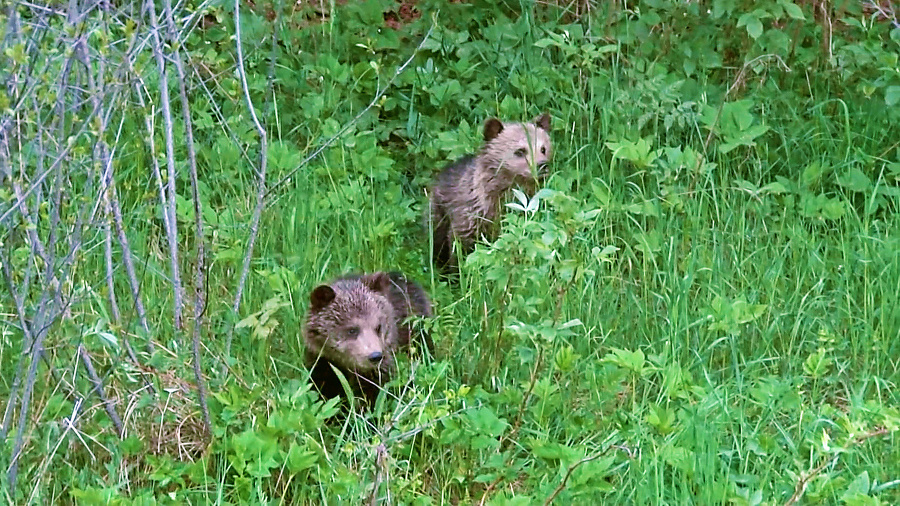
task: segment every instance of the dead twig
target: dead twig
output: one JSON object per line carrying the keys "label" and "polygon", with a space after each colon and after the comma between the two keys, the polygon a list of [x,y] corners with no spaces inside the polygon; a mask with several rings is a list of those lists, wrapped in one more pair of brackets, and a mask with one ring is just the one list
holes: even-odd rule
{"label": "dead twig", "polygon": [[[244,256],[236,293],[232,307],[232,315],[238,315],[243,292],[250,269],[250,265],[259,228],[259,223],[265,202],[267,166],[267,134],[258,119],[250,93],[244,66],[244,57],[241,31],[240,12],[241,0],[234,0],[235,42],[237,55],[236,70],[240,79],[242,89],[247,108],[259,137],[259,168],[257,172],[257,189],[256,202],[251,221],[246,251]],[[235,325],[232,323],[229,327],[225,345],[225,361],[229,360]],[[227,371],[224,367],[223,374]]]}
{"label": "dead twig", "polygon": [[175,49],[171,58],[177,73],[188,158],[195,223],[195,238],[197,253],[195,264],[195,279],[194,316],[192,338],[193,369],[206,436],[211,436],[211,424],[207,400],[205,381],[203,377],[200,349],[200,343],[206,297],[205,270],[205,249],[204,226],[202,215],[202,206],[199,194],[196,158],[189,101],[186,88],[186,77],[176,33],[170,0],[165,0],[164,5],[165,20],[169,33],[169,41]]}
{"label": "dead twig", "polygon": [[160,34],[161,28],[159,24],[154,0],[148,0],[144,5],[149,14],[151,33],[153,40],[151,46],[157,65],[157,71],[159,75],[159,90],[164,128],[167,169],[167,180],[165,184],[166,191],[162,190],[163,182],[158,179],[161,192],[160,198],[163,209],[164,221],[169,248],[169,255],[173,293],[174,329],[179,330],[183,328],[182,315],[183,295],[180,274],[176,210],[176,190],[175,143],[173,129],[173,122],[168,85],[168,75],[163,51],[164,43]]}
{"label": "dead twig", "polygon": [[103,384],[94,367],[90,356],[82,344],[79,344],[78,351],[79,356],[83,363],[89,379],[98,397],[103,404],[108,416],[113,423],[120,438],[124,436],[124,426],[122,421],[115,409],[114,404],[110,399],[108,399],[104,390]]}

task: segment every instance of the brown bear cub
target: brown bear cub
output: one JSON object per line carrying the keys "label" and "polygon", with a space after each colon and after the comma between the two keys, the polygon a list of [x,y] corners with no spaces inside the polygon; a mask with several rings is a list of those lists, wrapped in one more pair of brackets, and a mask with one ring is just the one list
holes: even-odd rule
{"label": "brown bear cub", "polygon": [[[346,276],[316,287],[310,294],[310,305],[304,332],[306,366],[310,367],[313,383],[324,397],[330,398],[342,395],[343,389],[332,365],[341,371],[356,394],[371,402],[375,400],[381,387],[391,378],[395,367],[395,353],[409,345],[414,334],[418,337],[418,332],[405,322],[408,316],[415,315],[430,317],[432,313],[431,304],[423,288],[400,273],[377,272],[372,274]],[[421,342],[430,350],[434,347],[429,335],[422,333]]]}
{"label": "brown bear cub", "polygon": [[546,112],[529,123],[504,123],[494,118],[488,120],[484,127],[484,144],[477,154],[465,156],[446,167],[437,177],[431,191],[430,221],[433,233],[433,257],[435,264],[445,271],[449,268],[455,271],[458,265],[454,249],[454,239],[460,242],[462,251],[468,253],[473,249],[476,241],[483,235],[489,238],[495,238],[503,197],[515,184],[532,193],[537,183],[548,176],[548,164],[551,158],[550,117]]}

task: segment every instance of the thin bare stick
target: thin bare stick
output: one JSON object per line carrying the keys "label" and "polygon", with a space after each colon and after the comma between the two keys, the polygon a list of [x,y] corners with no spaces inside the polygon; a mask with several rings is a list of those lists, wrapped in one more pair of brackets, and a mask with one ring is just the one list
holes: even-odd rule
{"label": "thin bare stick", "polygon": [[[234,301],[232,305],[232,314],[237,315],[239,311],[243,292],[249,271],[261,216],[265,203],[267,163],[267,133],[260,123],[255,111],[246,77],[244,65],[243,47],[241,37],[240,8],[241,0],[234,0],[235,40],[237,57],[237,70],[246,104],[260,140],[259,155],[259,168],[257,172],[257,188],[256,203],[251,221],[249,236]],[[226,363],[230,357],[231,346],[233,338],[234,328],[233,323],[229,328],[226,339],[225,352]],[[227,370],[223,368],[223,373]]]}
{"label": "thin bare stick", "polygon": [[186,140],[194,209],[197,256],[195,264],[195,283],[194,316],[192,340],[193,369],[206,435],[211,435],[211,424],[206,395],[206,388],[203,376],[200,349],[200,342],[206,296],[205,289],[205,244],[201,202],[199,196],[195,149],[189,103],[186,88],[186,78],[176,33],[170,0],[164,0],[165,15],[170,41],[175,48],[172,59],[177,73]]}
{"label": "thin bare stick", "polygon": [[159,74],[159,89],[164,126],[165,138],[166,159],[167,163],[166,200],[163,204],[163,212],[169,217],[165,222],[169,248],[173,294],[174,328],[179,331],[182,327],[182,304],[183,296],[179,269],[178,254],[177,220],[175,210],[176,193],[175,188],[176,175],[174,147],[173,123],[168,86],[168,77],[164,57],[162,52],[163,42],[159,34],[160,30],[154,0],[148,0],[145,5],[149,13],[151,31],[154,42],[151,46],[157,63],[157,70]]}
{"label": "thin bare stick", "polygon": [[[86,80],[90,98],[99,120],[98,130],[100,134],[94,146],[94,156],[101,164],[103,169],[100,175],[100,200],[103,205],[106,216],[103,222],[108,293],[114,321],[118,324],[120,320],[120,314],[115,295],[114,274],[112,259],[112,243],[109,217],[111,213],[111,208],[109,196],[113,169],[113,155],[109,146],[104,140],[108,124],[109,115],[115,107],[117,92],[110,97],[107,92],[106,85],[102,80],[99,84],[92,74],[91,59],[85,39],[81,38],[75,45],[75,55],[84,67]],[[128,339],[124,338],[122,342],[127,354],[133,362],[137,363],[137,357]],[[98,76],[104,76],[106,66],[103,59],[98,59],[96,67]],[[103,114],[103,101],[101,97],[106,98],[108,102],[107,112]],[[55,190],[61,195],[62,190]],[[58,180],[55,186],[59,184]]]}
{"label": "thin bare stick", "polygon": [[375,506],[378,501],[378,493],[385,471],[387,456],[387,447],[382,443],[376,447],[375,465],[376,471],[372,493],[370,497],[369,504],[371,506]]}
{"label": "thin bare stick", "polygon": [[44,325],[43,315],[50,293],[45,290],[32,327],[40,329],[32,342],[29,350],[23,350],[23,355],[30,357],[30,364],[26,378],[20,407],[17,431],[12,451],[12,458],[7,473],[7,480],[9,484],[10,490],[15,490],[18,460],[24,445],[24,432],[27,422],[27,417],[36,377],[37,365],[43,352],[42,347],[43,340],[46,335],[46,329],[50,327]]}
{"label": "thin bare stick", "polygon": [[[108,193],[113,222],[116,228],[117,240],[122,251],[122,259],[125,267],[131,290],[132,297],[134,304],[141,326],[145,333],[149,334],[150,330],[147,321],[146,311],[140,293],[140,285],[137,278],[133,260],[133,256],[127,236],[124,229],[124,222],[121,211],[115,186],[112,177],[109,183],[110,187]],[[152,352],[152,341],[148,340],[148,347]]]}
{"label": "thin bare stick", "polygon": [[[57,175],[50,196],[40,194],[39,186],[43,183],[33,183],[30,191],[38,191],[39,199],[52,202],[50,236],[44,248],[51,256],[46,263],[42,291],[29,323],[21,316],[24,323],[23,334],[27,330],[33,336],[23,352],[30,360],[18,415],[18,425],[12,451],[12,461],[6,474],[10,489],[15,489],[18,460],[24,447],[24,434],[37,375],[37,365],[43,354],[43,342],[52,324],[69,306],[62,301],[62,291],[76,266],[78,255],[84,243],[83,238],[88,223],[93,223],[102,201],[99,197],[92,201],[86,197],[74,213],[74,223],[67,227],[66,246],[68,250],[60,259],[52,254],[57,250],[55,223],[63,224],[68,222],[58,218],[63,188],[61,170],[65,162],[70,163],[68,155],[71,145],[65,145],[50,168]],[[68,103],[71,109],[62,110],[66,119],[77,115],[82,122],[81,131],[91,124],[100,112],[95,104],[92,110],[79,110],[83,105],[78,100]],[[84,83],[77,78],[70,84],[67,71],[77,56],[71,55],[65,62],[59,89],[65,91],[60,97],[73,97],[67,90],[81,90]],[[102,147],[98,143],[95,147],[95,159],[86,165],[85,184],[81,189],[84,196],[96,196],[94,183],[97,176],[93,168],[98,161],[96,157]],[[79,16],[77,3],[69,2],[68,26],[76,26],[71,22]],[[59,119],[60,138],[70,138],[71,132],[66,131],[72,123]],[[78,50],[83,47],[86,35],[82,33],[67,42]],[[86,76],[90,80],[90,68]],[[23,176],[26,167],[22,165]]]}
{"label": "thin bare stick", "polygon": [[33,341],[29,326],[25,318],[25,312],[22,293],[17,293],[9,267],[8,262],[4,261],[0,263],[7,288],[14,302],[19,320],[19,323],[24,337],[22,351],[19,355],[19,359],[12,385],[9,393],[9,397],[0,429],[0,440],[5,441],[11,423],[12,415],[18,400],[18,391],[22,382],[22,374],[24,370],[24,366],[27,355],[26,351],[30,348]]}
{"label": "thin bare stick", "polygon": [[[117,322],[120,321],[120,313],[115,293],[114,270],[112,248],[112,237],[110,219],[104,220],[102,227],[104,238],[104,255],[106,274],[106,278],[108,297],[113,320]],[[104,206],[105,214],[110,218],[112,213],[110,204],[108,199],[104,197]]]}
{"label": "thin bare stick", "polygon": [[93,366],[90,356],[82,344],[79,344],[78,353],[85,367],[89,380],[92,384],[107,413],[114,425],[120,438],[124,436],[124,426],[121,419],[115,410],[114,403],[107,398],[104,390],[102,381]]}

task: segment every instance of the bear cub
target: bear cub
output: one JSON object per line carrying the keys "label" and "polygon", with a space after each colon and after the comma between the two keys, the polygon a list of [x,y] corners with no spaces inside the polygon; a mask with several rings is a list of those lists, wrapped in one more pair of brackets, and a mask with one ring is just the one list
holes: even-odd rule
{"label": "bear cub", "polygon": [[550,136],[550,116],[546,112],[529,123],[504,123],[494,117],[486,121],[484,128],[484,143],[477,154],[465,156],[445,167],[436,178],[430,193],[430,223],[433,235],[433,260],[444,271],[457,269],[458,263],[454,249],[454,240],[459,241],[463,252],[468,253],[473,249],[476,241],[483,235],[490,239],[495,238],[503,197],[516,184],[531,194],[537,184],[547,177],[552,151]]}
{"label": "bear cub", "polygon": [[312,381],[325,399],[342,395],[343,387],[331,366],[337,367],[347,379],[355,393],[369,403],[375,400],[381,387],[391,378],[395,368],[395,354],[408,346],[414,337],[430,351],[434,348],[430,336],[412,328],[405,320],[412,315],[430,317],[433,313],[431,303],[424,289],[398,272],[378,272],[370,274],[344,276],[312,289],[304,334],[306,366],[310,368]]}

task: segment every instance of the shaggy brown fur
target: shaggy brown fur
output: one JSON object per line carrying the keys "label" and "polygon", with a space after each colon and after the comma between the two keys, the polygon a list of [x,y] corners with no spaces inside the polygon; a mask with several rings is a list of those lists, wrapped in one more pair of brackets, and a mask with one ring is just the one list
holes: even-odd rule
{"label": "shaggy brown fur", "polygon": [[[383,384],[389,380],[395,369],[395,352],[409,345],[413,329],[405,320],[412,315],[431,316],[431,304],[423,288],[399,273],[378,273],[346,276],[315,288],[310,295],[310,305],[304,333],[306,365],[311,368],[311,379],[325,398],[340,396],[343,390],[339,380],[331,366],[337,367],[348,380],[355,393],[373,402]],[[431,337],[424,333],[421,337],[425,347],[432,348]]]}
{"label": "shaggy brown fur", "polygon": [[457,263],[453,247],[454,239],[459,241],[464,252],[472,251],[475,243],[482,235],[493,239],[500,214],[501,200],[513,185],[522,185],[526,191],[532,192],[536,184],[548,175],[547,167],[552,155],[549,133],[550,117],[545,113],[529,123],[504,123],[492,118],[484,124],[484,144],[476,155],[468,155],[447,166],[437,177],[431,192],[431,225],[433,233],[433,257],[436,264],[443,269],[449,267],[455,270]]}

